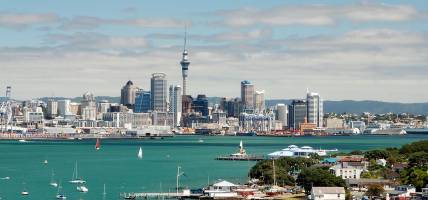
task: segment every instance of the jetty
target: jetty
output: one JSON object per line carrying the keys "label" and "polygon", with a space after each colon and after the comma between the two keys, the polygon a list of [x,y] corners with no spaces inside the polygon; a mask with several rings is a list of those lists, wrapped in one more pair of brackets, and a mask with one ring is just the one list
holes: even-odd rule
{"label": "jetty", "polygon": [[160,192],[153,192],[143,193],[145,192],[139,193],[121,193],[120,196],[121,198],[126,199],[158,199],[162,198],[171,199],[198,199],[203,196],[201,195],[203,194],[194,194],[190,193],[190,190],[183,190],[185,191],[179,193],[173,192],[168,192],[164,193]]}

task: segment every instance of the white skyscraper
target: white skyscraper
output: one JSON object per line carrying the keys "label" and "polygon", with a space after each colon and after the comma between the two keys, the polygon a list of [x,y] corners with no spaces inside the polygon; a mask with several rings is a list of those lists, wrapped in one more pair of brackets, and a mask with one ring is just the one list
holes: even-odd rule
{"label": "white skyscraper", "polygon": [[152,74],[151,83],[151,102],[152,110],[155,111],[166,112],[168,108],[167,104],[168,98],[168,93],[167,91],[168,89],[166,77],[166,74],[162,73],[154,73]]}
{"label": "white skyscraper", "polygon": [[257,114],[262,114],[264,112],[265,108],[265,91],[263,90],[261,91],[255,91],[254,96],[254,112]]}
{"label": "white skyscraper", "polygon": [[71,101],[67,99],[63,100],[58,100],[58,115],[62,117],[65,117],[67,115],[71,115],[70,106]]}
{"label": "white skyscraper", "polygon": [[317,127],[322,127],[323,125],[323,101],[319,94],[307,91],[307,116],[308,123],[313,123],[317,125]]}
{"label": "white skyscraper", "polygon": [[86,92],[88,93],[83,94],[83,97],[81,101],[81,115],[83,120],[95,120],[96,118],[97,111],[96,108],[96,102],[94,97],[92,93]]}
{"label": "white skyscraper", "polygon": [[171,85],[169,89],[169,112],[175,113],[174,114],[174,126],[180,126],[181,121],[182,109],[182,93],[180,84],[175,86]]}
{"label": "white skyscraper", "polygon": [[276,114],[277,120],[281,122],[283,127],[289,126],[288,125],[288,109],[287,105],[283,104],[277,104],[276,107]]}

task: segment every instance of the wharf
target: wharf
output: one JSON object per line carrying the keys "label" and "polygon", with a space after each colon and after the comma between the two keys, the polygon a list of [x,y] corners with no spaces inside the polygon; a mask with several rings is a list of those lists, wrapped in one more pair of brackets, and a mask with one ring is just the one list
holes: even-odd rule
{"label": "wharf", "polygon": [[179,193],[121,193],[120,196],[125,199],[157,199],[161,198],[174,199],[198,199],[202,197],[202,194],[197,194]]}
{"label": "wharf", "polygon": [[222,160],[239,161],[258,161],[267,159],[263,156],[252,155],[248,155],[246,156],[220,156],[215,159],[218,160]]}

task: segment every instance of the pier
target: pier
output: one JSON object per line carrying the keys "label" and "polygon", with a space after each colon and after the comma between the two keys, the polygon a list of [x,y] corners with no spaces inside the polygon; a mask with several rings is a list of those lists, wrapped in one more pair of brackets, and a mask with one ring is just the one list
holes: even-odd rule
{"label": "pier", "polygon": [[263,156],[250,155],[246,156],[220,156],[215,159],[217,160],[221,160],[238,161],[258,161],[267,159]]}
{"label": "pier", "polygon": [[128,199],[157,199],[161,198],[174,199],[198,199],[203,196],[201,195],[203,194],[191,194],[190,191],[189,192],[175,193],[176,192],[168,193],[158,193],[154,192],[146,193],[121,193],[120,196],[121,198]]}

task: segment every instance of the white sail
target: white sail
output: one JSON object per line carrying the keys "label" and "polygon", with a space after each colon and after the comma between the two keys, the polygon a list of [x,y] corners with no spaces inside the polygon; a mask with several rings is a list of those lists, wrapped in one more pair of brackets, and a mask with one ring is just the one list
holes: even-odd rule
{"label": "white sail", "polygon": [[240,149],[243,149],[243,143],[241,139],[240,143],[239,147],[240,145]]}
{"label": "white sail", "polygon": [[143,152],[141,146],[138,153],[138,158],[141,159],[143,158]]}

